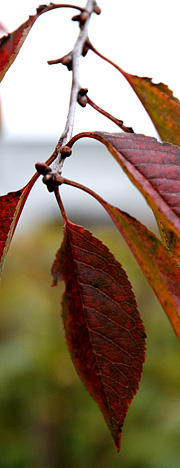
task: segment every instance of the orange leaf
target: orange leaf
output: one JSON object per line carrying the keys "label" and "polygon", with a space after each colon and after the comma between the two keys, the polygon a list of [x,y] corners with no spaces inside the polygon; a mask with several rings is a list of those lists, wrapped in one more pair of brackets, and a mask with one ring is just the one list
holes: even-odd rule
{"label": "orange leaf", "polygon": [[177,336],[180,342],[180,267],[173,255],[171,253],[156,236],[141,223],[131,216],[106,202],[102,201],[102,204],[121,233],[128,245],[155,293],[157,297],[168,317]]}
{"label": "orange leaf", "polygon": [[64,238],[61,247],[58,251],[51,270],[54,284],[63,279],[66,287],[63,299],[63,318],[67,342],[72,360],[79,375],[87,389],[98,405],[113,437],[117,450],[120,448],[121,431],[128,407],[139,386],[145,354],[145,332],[130,283],[125,272],[106,247],[88,231],[82,227],[74,225],[66,219],[65,223]]}
{"label": "orange leaf", "polygon": [[135,76],[125,72],[120,69],[123,75],[127,80],[139,98],[146,110],[154,124],[162,140],[172,143],[172,144],[180,146],[180,103],[178,99],[173,96],[173,92],[168,88],[168,86],[162,83],[154,84],[150,78],[142,77]]}
{"label": "orange leaf", "polygon": [[172,143],[172,144],[180,146],[180,103],[178,99],[173,96],[173,92],[165,84],[161,83],[156,84],[152,83],[152,79],[147,77],[139,77],[126,72],[119,66],[95,49],[93,45],[89,42],[89,48],[91,49],[100,57],[116,68],[125,78],[133,89],[143,105],[154,124],[162,140]]}

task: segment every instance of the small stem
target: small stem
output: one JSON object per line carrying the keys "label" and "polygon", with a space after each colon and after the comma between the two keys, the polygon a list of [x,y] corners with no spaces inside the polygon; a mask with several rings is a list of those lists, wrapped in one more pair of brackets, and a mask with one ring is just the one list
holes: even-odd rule
{"label": "small stem", "polygon": [[57,176],[56,177],[56,182],[58,182],[58,179],[60,184],[65,184],[79,189],[82,190],[92,196],[100,203],[104,206],[105,206],[105,202],[99,195],[89,188],[77,182],[70,180],[59,175]]}
{"label": "small stem", "polygon": [[127,79],[128,74],[116,64],[111,60],[109,59],[98,51],[92,44],[89,40],[88,43],[89,50],[91,50],[98,56],[107,62],[114,67],[123,74],[123,76]]}
{"label": "small stem", "polygon": [[70,8],[78,10],[82,12],[87,11],[84,8],[77,5],[69,4],[53,4],[52,2],[52,5],[49,5],[53,8],[51,9],[64,8]]}
{"label": "small stem", "polygon": [[[57,145],[53,153],[52,154],[45,163],[48,166],[54,162],[58,154],[59,149],[58,144]],[[30,183],[31,187],[33,187],[34,183],[36,182],[40,175],[38,172],[35,172],[34,174],[28,183],[28,186]]]}
{"label": "small stem", "polygon": [[89,97],[87,94],[86,98],[87,96],[87,102],[90,106],[103,115],[108,118],[112,121],[117,125],[120,127],[122,126],[123,122],[123,121],[118,119],[114,117],[109,113],[104,110],[100,107],[95,104]]}
{"label": "small stem", "polygon": [[130,76],[133,76],[126,72],[120,67],[115,63],[95,49],[95,48],[88,40],[87,44],[90,51],[91,50],[98,56],[104,60],[118,70],[124,77],[130,85],[134,91],[137,96],[140,100],[144,107],[144,104],[138,94],[134,85],[133,84],[132,80],[130,80]]}
{"label": "small stem", "polygon": [[57,187],[55,187],[54,191],[55,197],[56,199],[61,212],[64,223],[65,224],[66,224],[67,218],[67,217],[64,206],[61,199],[59,192],[59,188]]}
{"label": "small stem", "polygon": [[68,147],[72,148],[73,145],[80,139],[85,137],[89,138],[94,138],[94,135],[93,137],[91,136],[91,132],[80,132],[80,133],[75,135],[70,139],[68,143]]}
{"label": "small stem", "polygon": [[87,102],[88,104],[100,113],[109,119],[113,122],[125,132],[130,133],[134,133],[132,128],[130,127],[126,127],[123,123],[123,121],[116,118],[109,113],[104,110],[95,104],[88,96],[86,96]]}

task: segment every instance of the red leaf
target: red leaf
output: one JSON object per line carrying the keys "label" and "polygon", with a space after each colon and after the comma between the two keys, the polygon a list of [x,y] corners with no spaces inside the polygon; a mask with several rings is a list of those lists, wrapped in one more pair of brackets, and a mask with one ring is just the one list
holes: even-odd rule
{"label": "red leaf", "polygon": [[180,340],[180,266],[176,259],[158,238],[141,223],[131,216],[108,203],[92,190],[85,186],[70,180],[62,178],[62,183],[64,183],[80,189],[94,197],[104,208],[110,216],[112,220],[120,231],[150,284],[160,302],[169,319],[179,340]]}
{"label": "red leaf", "polygon": [[46,5],[42,5],[37,8],[35,15],[29,17],[29,19],[13,32],[7,35],[8,36],[3,36],[0,40],[0,82],[15,59],[29,32],[37,18],[42,14],[48,11],[60,7],[52,3],[48,6]]}
{"label": "red leaf", "polygon": [[[0,196],[0,276],[1,276],[4,263],[6,255],[16,227],[22,211],[28,196],[33,186],[39,177],[39,173],[37,171],[32,177],[26,186],[16,192],[11,192],[6,195]],[[44,164],[49,165],[56,159],[59,149],[59,143],[52,154]]]}
{"label": "red leaf", "polygon": [[180,181],[180,150],[177,146],[166,143],[160,143],[154,138],[136,134],[132,134],[93,132],[86,132],[75,136],[68,144],[70,146],[81,137],[90,137],[98,140],[105,144],[108,149],[122,167],[130,179],[137,187],[141,191],[154,213],[156,218],[160,220],[166,230],[171,231],[179,238],[180,238]]}
{"label": "red leaf", "polygon": [[117,450],[120,446],[121,431],[128,407],[139,386],[145,353],[145,334],[143,325],[137,309],[136,301],[126,274],[120,265],[106,247],[89,232],[82,227],[73,224],[66,220],[64,235],[64,239],[52,267],[52,273],[54,284],[59,280],[64,280],[66,288],[63,299],[63,318],[67,342],[72,360],[79,375],[88,390],[100,408],[114,440]]}
{"label": "red leaf", "polygon": [[6,254],[13,236],[14,231],[21,213],[26,200],[29,193],[32,187],[32,184],[27,184],[27,186],[15,192],[9,193],[0,197],[0,275],[1,275],[5,259]]}

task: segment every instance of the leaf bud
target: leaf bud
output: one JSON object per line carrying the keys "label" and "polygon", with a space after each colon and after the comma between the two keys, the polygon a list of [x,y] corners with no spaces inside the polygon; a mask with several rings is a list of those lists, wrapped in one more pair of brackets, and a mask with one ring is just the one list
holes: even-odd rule
{"label": "leaf bud", "polygon": [[38,173],[42,175],[45,175],[49,173],[50,171],[51,173],[51,168],[46,164],[45,163],[37,162],[35,165],[35,167]]}
{"label": "leaf bud", "polygon": [[65,145],[60,149],[60,152],[63,159],[65,159],[67,157],[71,156],[72,152],[72,150],[69,146]]}
{"label": "leaf bud", "polygon": [[80,28],[82,28],[87,20],[89,16],[89,13],[88,12],[84,10],[83,12],[79,14],[72,17],[72,21],[78,21],[79,23]]}
{"label": "leaf bud", "polygon": [[67,66],[68,70],[71,71],[72,69],[72,54],[70,53],[66,55],[61,58],[61,62],[62,64]]}
{"label": "leaf bud", "polygon": [[102,14],[101,13],[101,8],[96,4],[95,4],[93,9],[94,13],[96,13],[98,15]]}
{"label": "leaf bud", "polygon": [[81,23],[85,23],[87,20],[89,16],[89,15],[87,11],[85,11],[81,13],[80,17],[80,21]]}
{"label": "leaf bud", "polygon": [[81,107],[86,107],[87,101],[87,96],[86,95],[82,96],[83,95],[78,95],[78,97],[77,101]]}
{"label": "leaf bud", "polygon": [[53,174],[46,174],[43,178],[42,180],[45,185],[46,185],[49,192],[53,192],[54,190],[54,185]]}
{"label": "leaf bud", "polygon": [[39,14],[43,12],[43,9],[44,11],[47,7],[47,5],[43,4],[44,5],[40,5],[37,9],[36,7],[36,13]]}
{"label": "leaf bud", "polygon": [[88,92],[88,88],[82,88],[80,89],[78,94],[81,96],[85,96]]}
{"label": "leaf bud", "polygon": [[83,46],[82,55],[84,58],[90,49],[90,45],[88,44],[90,44],[89,40],[86,40]]}
{"label": "leaf bud", "polygon": [[86,93],[87,95],[88,89],[86,88],[81,88],[78,93],[78,96],[77,101],[82,107],[86,107],[87,102],[87,98]]}
{"label": "leaf bud", "polygon": [[76,15],[75,15],[70,19],[75,22],[77,21],[80,21],[80,14]]}
{"label": "leaf bud", "polygon": [[64,180],[62,176],[59,174],[54,174],[53,178],[54,186],[58,186],[63,184],[63,180]]}

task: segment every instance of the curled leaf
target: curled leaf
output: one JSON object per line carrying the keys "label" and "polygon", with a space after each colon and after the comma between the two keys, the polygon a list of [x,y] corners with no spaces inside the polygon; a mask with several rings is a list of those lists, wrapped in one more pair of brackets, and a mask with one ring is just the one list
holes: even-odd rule
{"label": "curled leaf", "polygon": [[[15,192],[11,192],[6,195],[0,196],[0,276],[1,278],[2,270],[4,265],[5,257],[9,248],[14,232],[26,201],[29,194],[32,188],[39,177],[40,174],[37,171],[32,177],[25,187]],[[58,151],[58,144],[54,151],[45,163],[44,165],[47,166],[53,162],[56,159]]]}
{"label": "curled leaf", "polygon": [[132,134],[93,132],[85,132],[75,136],[68,144],[70,146],[81,137],[88,137],[96,139],[102,142],[108,149],[126,173],[130,179],[143,195],[153,211],[155,216],[162,224],[166,230],[170,230],[180,239],[180,199],[179,195],[180,191],[180,148],[169,143],[160,143],[154,138],[143,135],[136,134]]}
{"label": "curled leaf", "polygon": [[42,14],[53,9],[60,7],[61,5],[51,3],[50,5],[41,5],[36,9],[36,14],[29,17],[30,18],[14,31],[11,33],[2,37],[0,40],[0,81],[1,81],[9,68],[14,61],[18,54],[20,49],[24,42],[30,30],[38,17]]}
{"label": "curled leaf", "polygon": [[128,407],[137,390],[141,376],[145,353],[145,333],[131,286],[126,274],[120,265],[106,247],[88,231],[81,227],[73,224],[66,220],[65,224],[64,239],[52,267],[53,285],[57,284],[60,279],[65,281],[65,291],[63,299],[63,319],[67,342],[72,360],[79,375],[87,389],[98,405],[113,437],[117,451],[120,447],[121,431]]}
{"label": "curled leaf", "polygon": [[161,83],[154,84],[151,78],[145,77],[140,77],[126,72],[120,67],[102,54],[88,41],[88,47],[104,60],[106,61],[116,68],[125,78],[133,89],[152,120],[162,140],[172,143],[172,144],[180,146],[180,103],[178,99],[173,96],[173,92],[165,84]]}

